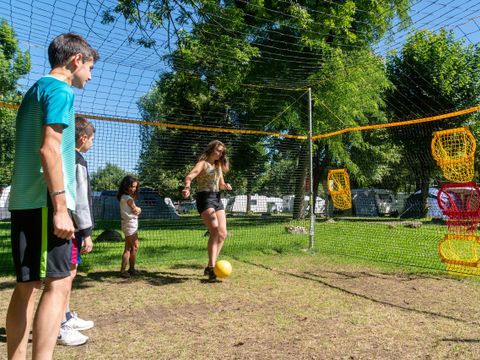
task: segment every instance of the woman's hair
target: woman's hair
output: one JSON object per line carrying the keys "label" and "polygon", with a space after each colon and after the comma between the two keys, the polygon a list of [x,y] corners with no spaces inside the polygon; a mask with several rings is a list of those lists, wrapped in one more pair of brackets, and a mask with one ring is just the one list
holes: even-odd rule
{"label": "woman's hair", "polygon": [[219,160],[215,161],[215,167],[221,167],[223,173],[225,173],[229,171],[229,161],[226,152],[226,148],[225,146],[221,141],[217,140],[212,140],[207,146],[204,150],[202,154],[200,155],[199,160],[207,160],[208,158],[218,146],[222,146],[224,148],[223,153]]}
{"label": "woman's hair", "polygon": [[131,185],[135,182],[137,182],[137,188],[135,192],[132,196],[135,199],[137,199],[138,195],[139,188],[138,183],[139,183],[137,178],[133,176],[130,175],[126,175],[121,181],[118,192],[117,193],[117,198],[120,202],[122,195],[129,194],[128,191]]}

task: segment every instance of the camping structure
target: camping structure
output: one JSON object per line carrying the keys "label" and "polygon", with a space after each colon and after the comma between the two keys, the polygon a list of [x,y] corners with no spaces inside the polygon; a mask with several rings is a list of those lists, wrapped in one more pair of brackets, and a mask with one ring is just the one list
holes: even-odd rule
{"label": "camping structure", "polygon": [[11,186],[0,186],[0,220],[10,219],[10,212],[8,211],[9,201],[10,190]]}
{"label": "camping structure", "polygon": [[[275,213],[283,211],[283,202],[282,198],[278,197],[269,197],[262,195],[255,194],[250,196],[250,210],[255,213]],[[227,203],[226,210],[228,212],[235,212],[246,213],[247,209],[247,195],[237,195],[229,198]]]}
{"label": "camping structure", "polygon": [[[155,190],[148,188],[140,189],[138,198],[135,202],[142,210],[140,217],[142,219],[180,219],[170,199],[162,197]],[[100,193],[94,194],[93,201],[93,211],[95,219],[106,220],[117,220],[120,216],[120,211],[119,202],[116,197],[116,191],[105,190]]]}
{"label": "camping structure", "polygon": [[383,189],[351,189],[353,208],[353,214],[360,217],[366,217],[385,216],[387,215],[394,216],[398,215],[398,209],[395,197],[392,191]]}

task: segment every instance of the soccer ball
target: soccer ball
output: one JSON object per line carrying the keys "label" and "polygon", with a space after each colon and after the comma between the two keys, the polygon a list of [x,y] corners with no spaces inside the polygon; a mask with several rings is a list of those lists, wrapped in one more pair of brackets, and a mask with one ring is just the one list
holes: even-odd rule
{"label": "soccer ball", "polygon": [[219,278],[225,278],[231,275],[232,269],[231,263],[225,260],[219,260],[221,261],[217,261],[215,265],[214,270],[215,275]]}

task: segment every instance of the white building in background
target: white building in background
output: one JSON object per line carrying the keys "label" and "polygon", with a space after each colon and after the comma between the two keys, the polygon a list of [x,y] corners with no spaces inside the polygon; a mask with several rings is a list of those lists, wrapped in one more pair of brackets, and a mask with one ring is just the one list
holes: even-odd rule
{"label": "white building in background", "polygon": [[[262,195],[255,194],[250,196],[250,201],[251,211],[255,213],[277,213],[283,211],[283,200],[279,197],[269,197]],[[229,198],[225,207],[227,212],[234,212],[245,213],[247,208],[247,195],[238,195]]]}
{"label": "white building in background", "polygon": [[9,219],[10,219],[10,212],[8,211],[9,201],[10,190],[11,188],[12,187],[8,186],[4,188],[0,187],[0,220]]}

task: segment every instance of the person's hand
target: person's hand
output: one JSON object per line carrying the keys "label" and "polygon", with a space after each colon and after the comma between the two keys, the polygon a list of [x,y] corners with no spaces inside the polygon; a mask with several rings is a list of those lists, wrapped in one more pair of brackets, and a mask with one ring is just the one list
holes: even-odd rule
{"label": "person's hand", "polygon": [[140,215],[142,211],[140,207],[137,207],[136,210],[137,210],[137,214],[135,215]]}
{"label": "person's hand", "polygon": [[182,191],[182,195],[184,199],[185,197],[185,199],[189,197],[190,195],[190,188],[184,188]]}
{"label": "person's hand", "polygon": [[89,253],[92,251],[93,247],[93,243],[91,237],[92,236],[86,236],[84,239],[83,246],[82,244],[81,254],[84,254]]}
{"label": "person's hand", "polygon": [[232,186],[228,183],[225,183],[225,190],[230,191],[232,190]]}
{"label": "person's hand", "polygon": [[72,220],[69,215],[67,211],[61,211],[59,212],[54,212],[53,219],[54,235],[62,239],[71,240],[74,236],[75,229]]}

